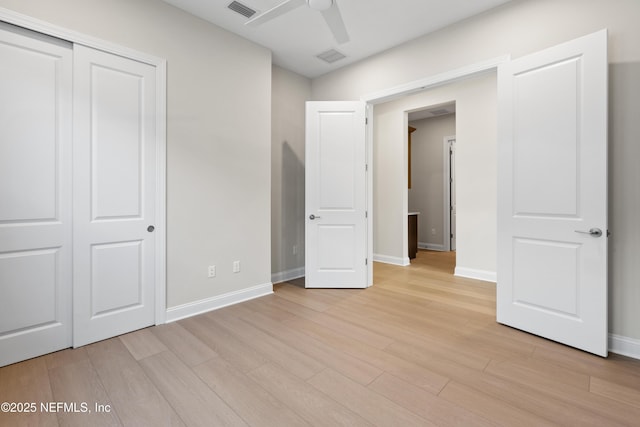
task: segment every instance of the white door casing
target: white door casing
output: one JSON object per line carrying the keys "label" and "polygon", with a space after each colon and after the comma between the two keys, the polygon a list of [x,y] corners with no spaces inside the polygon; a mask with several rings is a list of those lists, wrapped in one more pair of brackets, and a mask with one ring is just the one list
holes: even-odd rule
{"label": "white door casing", "polygon": [[334,288],[363,288],[368,286],[367,273],[367,182],[365,138],[365,103],[359,101],[306,102],[306,140],[305,165],[306,245],[305,286],[309,288],[327,287]]}
{"label": "white door casing", "polygon": [[76,44],[74,51],[74,273],[73,311],[74,319],[73,343],[75,347],[155,324],[155,231],[149,227],[155,227],[156,161],[156,97],[155,68],[151,65]]}
{"label": "white door casing", "polygon": [[450,140],[450,178],[449,182],[450,188],[450,202],[449,200],[450,208],[450,249],[455,252],[456,249],[456,229],[457,215],[456,192],[456,180],[455,153],[456,147],[455,142],[455,138]]}
{"label": "white door casing", "polygon": [[443,142],[443,196],[444,194],[443,205],[444,209],[443,216],[443,245],[445,251],[456,251],[456,211],[455,170],[455,148],[456,136],[446,136]]}
{"label": "white door casing", "polygon": [[[504,64],[498,67],[498,96],[499,108],[498,149],[498,249],[497,321],[602,356],[607,356],[607,34],[604,30]],[[587,234],[590,229],[601,229],[602,236]]]}
{"label": "white door casing", "polygon": [[0,128],[2,132],[0,143],[0,366],[68,347],[71,343],[71,193],[72,55],[71,44],[0,22]]}

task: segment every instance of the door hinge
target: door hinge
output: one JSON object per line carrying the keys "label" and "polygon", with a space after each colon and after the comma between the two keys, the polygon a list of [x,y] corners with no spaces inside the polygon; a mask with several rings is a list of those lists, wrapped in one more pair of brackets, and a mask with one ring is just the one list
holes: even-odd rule
{"label": "door hinge", "polygon": [[369,124],[368,123],[368,118],[365,118],[365,125]]}
{"label": "door hinge", "polygon": [[453,238],[455,236],[452,234],[450,234],[450,238]]}
{"label": "door hinge", "polygon": [[368,258],[365,258],[365,265],[368,265]]}
{"label": "door hinge", "polygon": [[368,164],[365,164],[365,170],[367,173],[368,169]]}
{"label": "door hinge", "polygon": [[368,218],[368,211],[365,211],[365,218]]}

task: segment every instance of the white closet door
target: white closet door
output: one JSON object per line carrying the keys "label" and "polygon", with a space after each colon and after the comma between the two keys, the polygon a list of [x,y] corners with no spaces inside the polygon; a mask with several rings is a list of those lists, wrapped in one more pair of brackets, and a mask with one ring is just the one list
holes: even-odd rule
{"label": "white closet door", "polygon": [[155,236],[153,229],[155,219],[156,169],[155,131],[156,127],[155,70],[154,66],[82,46],[74,46],[74,301],[74,346],[83,345],[154,324],[155,318],[154,282]]}
{"label": "white closet door", "polygon": [[0,216],[0,366],[5,365],[68,347],[71,343],[71,119],[72,51],[69,43],[0,23]]}

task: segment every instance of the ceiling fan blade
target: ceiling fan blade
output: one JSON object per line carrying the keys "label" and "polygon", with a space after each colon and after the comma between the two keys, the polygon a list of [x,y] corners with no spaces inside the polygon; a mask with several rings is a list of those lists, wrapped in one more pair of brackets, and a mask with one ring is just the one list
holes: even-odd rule
{"label": "ceiling fan blade", "polygon": [[340,11],[336,2],[332,6],[326,10],[322,11],[323,16],[334,37],[339,44],[345,43],[349,41],[349,37],[343,20]]}
{"label": "ceiling fan blade", "polygon": [[307,2],[304,0],[285,0],[285,1],[266,11],[248,20],[244,25],[253,26],[257,26],[273,19],[287,13],[287,12],[305,4]]}

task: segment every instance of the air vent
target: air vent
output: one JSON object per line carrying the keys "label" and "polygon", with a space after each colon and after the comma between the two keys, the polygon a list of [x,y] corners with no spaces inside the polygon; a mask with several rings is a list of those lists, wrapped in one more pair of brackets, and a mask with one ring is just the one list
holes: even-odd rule
{"label": "air vent", "polygon": [[320,59],[328,63],[333,63],[340,60],[345,58],[346,56],[343,54],[333,49],[331,49],[316,56]]}
{"label": "air vent", "polygon": [[439,109],[435,110],[430,110],[429,112],[433,115],[435,116],[442,115],[450,113],[451,112],[446,109]]}
{"label": "air vent", "polygon": [[228,5],[228,8],[242,15],[247,18],[251,18],[252,16],[256,14],[256,11],[241,3],[237,1],[234,1]]}

